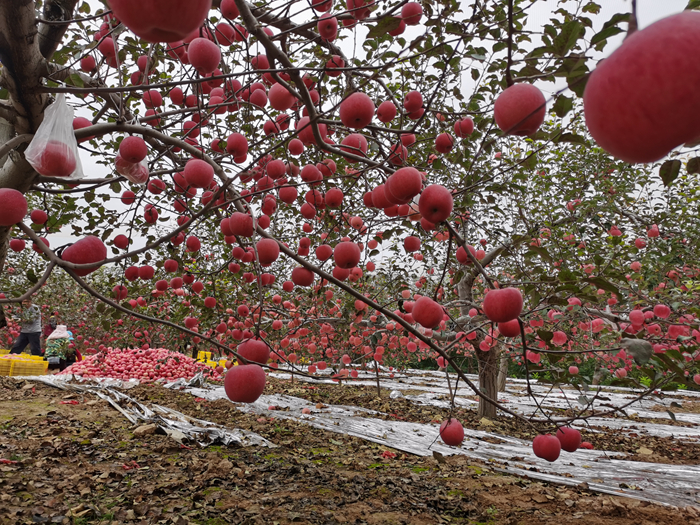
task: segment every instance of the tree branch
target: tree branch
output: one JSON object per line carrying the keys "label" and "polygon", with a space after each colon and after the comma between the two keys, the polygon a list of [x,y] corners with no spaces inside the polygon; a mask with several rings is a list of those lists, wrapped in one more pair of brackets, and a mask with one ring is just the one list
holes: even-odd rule
{"label": "tree branch", "polygon": [[51,58],[61,42],[69,25],[73,20],[73,12],[79,0],[45,0],[43,10],[43,17],[39,26],[39,48],[41,53],[47,60]]}

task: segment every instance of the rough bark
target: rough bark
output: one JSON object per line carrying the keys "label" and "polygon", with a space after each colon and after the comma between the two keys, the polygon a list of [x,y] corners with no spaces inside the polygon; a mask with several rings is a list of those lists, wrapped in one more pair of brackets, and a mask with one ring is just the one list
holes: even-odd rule
{"label": "rough bark", "polygon": [[505,352],[499,350],[500,358],[500,362],[497,385],[498,387],[498,392],[505,392],[508,368],[508,358]]}
{"label": "rough bark", "polygon": [[[499,366],[497,361],[498,353],[495,351],[483,352],[478,348],[482,338],[478,334],[476,338],[470,342],[474,345],[479,368],[479,388],[491,399],[497,399],[497,382]],[[472,302],[473,298],[472,288],[475,277],[472,273],[467,273],[457,286],[460,300]],[[478,414],[480,417],[495,418],[497,407],[480,397],[479,401]],[[463,304],[460,308],[460,314],[464,316],[468,315],[470,306]]]}
{"label": "rough bark", "polygon": [[[477,346],[476,351],[479,367],[479,388],[491,399],[497,400],[498,390],[498,379],[499,367],[498,352],[493,349],[484,353]],[[487,402],[482,398],[479,399],[478,417],[485,417],[491,419],[495,419],[497,412],[497,406]]]}

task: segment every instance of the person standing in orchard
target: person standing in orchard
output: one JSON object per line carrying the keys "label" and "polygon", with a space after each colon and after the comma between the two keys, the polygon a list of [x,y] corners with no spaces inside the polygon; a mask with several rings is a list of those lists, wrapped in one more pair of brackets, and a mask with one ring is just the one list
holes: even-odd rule
{"label": "person standing in orchard", "polygon": [[19,317],[21,324],[21,331],[11,350],[10,354],[19,354],[25,349],[27,345],[30,345],[32,355],[41,356],[41,341],[40,343],[42,318],[40,310],[38,306],[33,304],[31,299],[26,299],[22,302],[23,310]]}
{"label": "person standing in orchard", "polygon": [[53,371],[57,370],[62,371],[67,367],[69,362],[72,364],[75,360],[75,351],[69,345],[71,336],[65,325],[58,325],[54,331],[48,337],[45,358],[48,362],[48,368]]}
{"label": "person standing in orchard", "polygon": [[42,335],[44,339],[44,344],[48,337],[56,328],[58,320],[58,312],[54,312],[50,317],[48,323],[44,327]]}

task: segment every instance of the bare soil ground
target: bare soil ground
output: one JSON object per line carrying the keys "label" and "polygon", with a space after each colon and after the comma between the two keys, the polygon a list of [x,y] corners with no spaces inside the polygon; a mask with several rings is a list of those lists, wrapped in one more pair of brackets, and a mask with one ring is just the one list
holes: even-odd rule
{"label": "bare soil ground", "polygon": [[[134,397],[174,408],[190,416],[256,432],[276,444],[277,448],[186,447],[161,434],[134,435],[135,427],[104,401],[89,395],[70,394],[44,385],[0,377],[0,459],[0,525],[42,523],[81,524],[163,523],[208,525],[286,523],[419,524],[444,523],[475,524],[583,524],[608,525],[700,524],[700,512],[693,508],[675,509],[592,492],[585,487],[570,488],[497,473],[490,465],[460,456],[437,459],[411,456],[355,438],[318,430],[297,423],[241,413],[225,400],[208,402],[155,386],[140,386],[128,392]],[[354,405],[381,410],[407,420],[426,422],[443,419],[445,410],[416,406],[404,400],[378,399],[371,389],[300,385],[272,379],[266,393],[286,393],[326,403]],[[658,441],[659,457],[676,462],[687,456],[670,443]],[[526,432],[504,418],[487,430],[526,437]],[[465,411],[459,415],[467,425],[479,423],[475,414]],[[615,443],[615,435],[607,435],[595,445],[600,449]],[[618,444],[632,454],[638,444],[632,441]],[[698,457],[696,450],[686,458]]]}

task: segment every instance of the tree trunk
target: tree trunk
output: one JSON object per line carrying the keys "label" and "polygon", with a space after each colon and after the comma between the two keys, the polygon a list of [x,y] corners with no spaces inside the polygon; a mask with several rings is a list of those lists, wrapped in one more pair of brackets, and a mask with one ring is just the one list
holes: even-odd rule
{"label": "tree trunk", "polygon": [[[484,352],[479,349],[479,345],[482,339],[480,336],[470,342],[474,347],[478,363],[479,387],[486,396],[493,400],[497,400],[498,388],[498,375],[499,371],[498,352],[494,349]],[[459,282],[457,287],[460,300],[473,301],[472,288],[475,277],[471,274],[466,274],[464,278]],[[486,417],[493,420],[496,416],[496,406],[479,397],[478,413],[479,417]],[[460,312],[463,316],[468,315],[470,307],[465,305],[460,307]]]}
{"label": "tree trunk", "polygon": [[[493,349],[486,352],[479,350],[477,345],[476,352],[479,365],[479,387],[486,396],[493,400],[497,400],[498,390],[498,380],[497,382],[499,367],[498,352]],[[479,401],[478,416],[492,419],[496,419],[496,406],[480,398]]]}
{"label": "tree trunk", "polygon": [[505,392],[506,382],[508,370],[508,358],[506,353],[500,350],[500,363],[498,377],[498,392]]}

